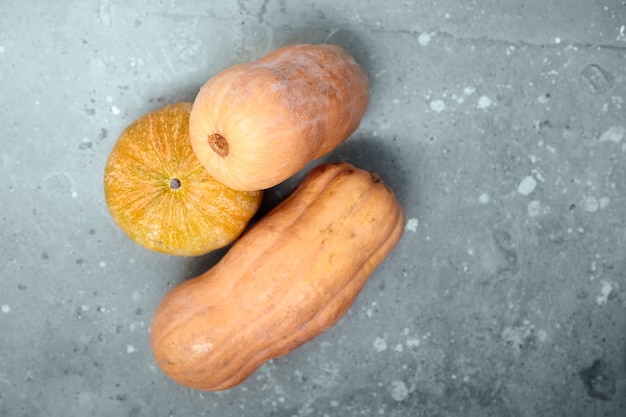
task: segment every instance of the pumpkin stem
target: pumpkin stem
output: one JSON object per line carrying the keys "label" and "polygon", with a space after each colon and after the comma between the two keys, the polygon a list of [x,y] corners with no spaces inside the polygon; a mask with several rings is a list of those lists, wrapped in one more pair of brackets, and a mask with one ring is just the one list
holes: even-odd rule
{"label": "pumpkin stem", "polygon": [[181,186],[181,181],[177,178],[172,178],[170,181],[169,186],[170,184],[171,189],[176,190],[180,188]]}
{"label": "pumpkin stem", "polygon": [[221,135],[217,133],[208,136],[208,142],[212,150],[220,156],[223,157],[227,156],[229,152],[229,148],[227,140]]}

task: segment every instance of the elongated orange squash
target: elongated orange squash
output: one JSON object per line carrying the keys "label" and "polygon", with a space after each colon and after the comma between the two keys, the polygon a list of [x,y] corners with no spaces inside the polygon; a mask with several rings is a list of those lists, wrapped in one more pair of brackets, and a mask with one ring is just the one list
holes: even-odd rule
{"label": "elongated orange squash", "polygon": [[334,149],[357,129],[369,103],[369,81],[366,73],[344,49],[335,45],[296,44],[280,48],[256,62],[237,65],[226,69],[212,77],[203,85],[195,99],[190,119],[190,138],[195,154],[211,175],[233,189],[248,191],[267,189],[290,177],[304,167],[310,160],[318,158]]}
{"label": "elongated orange squash", "polygon": [[396,246],[404,230],[404,213],[393,192],[375,175],[346,163],[320,165],[311,171],[291,195],[265,216],[240,238],[217,264],[206,272],[175,287],[164,297],[156,312],[151,329],[151,344],[157,364],[170,378],[187,387],[211,391],[223,390],[241,383],[266,361],[285,355],[335,324],[348,310],[373,271]]}

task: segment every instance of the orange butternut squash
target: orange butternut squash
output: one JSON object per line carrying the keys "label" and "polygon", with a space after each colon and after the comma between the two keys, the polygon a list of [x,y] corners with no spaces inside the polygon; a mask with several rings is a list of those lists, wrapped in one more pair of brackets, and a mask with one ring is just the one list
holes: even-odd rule
{"label": "orange butternut squash", "polygon": [[173,255],[201,255],[228,245],[243,233],[249,221],[260,207],[263,191],[247,192],[236,191],[222,184],[209,175],[196,158],[189,142],[188,127],[192,103],[176,103],[161,108],[140,117],[123,130],[107,160],[104,172],[104,186],[105,202],[114,221],[133,241],[148,249]]}
{"label": "orange butternut squash", "polygon": [[287,354],[332,326],[347,312],[371,274],[393,249],[401,238],[404,228],[404,213],[392,190],[382,183],[378,176],[345,163],[319,165],[308,174],[294,192],[254,225],[235,243],[221,260],[205,273],[176,286],[165,296],[156,311],[151,330],[151,343],[156,362],[166,375],[184,386],[207,391],[223,390],[241,383],[266,361]]}
{"label": "orange butternut squash", "polygon": [[194,101],[190,119],[190,138],[195,154],[211,175],[231,188],[247,191],[267,189],[287,179],[304,167],[310,160],[318,158],[333,150],[356,130],[367,109],[370,97],[368,75],[342,47],[331,45],[295,44],[279,48],[258,61],[234,66],[226,69],[210,78],[201,88]]}

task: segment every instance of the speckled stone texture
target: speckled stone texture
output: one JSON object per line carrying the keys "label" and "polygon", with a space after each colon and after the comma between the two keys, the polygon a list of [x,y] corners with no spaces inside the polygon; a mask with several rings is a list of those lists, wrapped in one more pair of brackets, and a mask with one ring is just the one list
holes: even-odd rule
{"label": "speckled stone texture", "polygon": [[[408,416],[626,416],[626,3],[620,0],[334,1],[299,2],[282,0],[246,1],[30,1],[3,0],[0,5],[0,244],[0,416],[8,416]],[[227,66],[259,58],[279,46],[296,42],[328,42],[345,46],[372,76],[372,103],[359,129],[342,147],[306,168],[325,161],[346,160],[377,173],[395,190],[407,213],[407,227],[400,245],[372,276],[350,312],[331,330],[287,356],[268,363],[241,386],[219,393],[202,393],[177,386],[157,369],[148,342],[153,311],[168,288],[209,268],[225,251],[196,258],[177,258],[150,252],[131,242],[113,223],[103,202],[103,165],[121,130],[140,115],[174,101],[191,100],[206,79]],[[267,192],[261,215],[283,198],[303,173]]]}

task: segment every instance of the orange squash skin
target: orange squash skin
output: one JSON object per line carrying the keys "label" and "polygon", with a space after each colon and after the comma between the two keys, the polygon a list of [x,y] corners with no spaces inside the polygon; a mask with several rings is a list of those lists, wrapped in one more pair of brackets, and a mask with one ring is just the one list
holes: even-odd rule
{"label": "orange squash skin", "polygon": [[311,160],[321,157],[337,147],[357,129],[367,109],[370,96],[368,75],[341,46],[298,44],[280,48],[255,62],[237,65],[226,69],[212,77],[203,85],[195,99],[190,119],[190,136],[193,149],[199,160],[215,178],[232,188],[246,191],[267,189],[280,183],[300,170]]}
{"label": "orange squash skin", "polygon": [[247,231],[216,265],[203,274],[177,285],[164,298],[157,309],[151,328],[151,343],[156,362],[166,375],[182,385],[200,390],[215,391],[227,389],[241,383],[266,361],[285,355],[334,325],[348,310],[371,274],[399,242],[404,230],[404,212],[391,190],[375,175],[346,163],[320,165],[311,171],[291,195]]}
{"label": "orange squash skin", "polygon": [[243,233],[249,221],[261,204],[262,192],[242,192],[234,190],[220,183],[208,174],[195,156],[189,142],[188,127],[192,103],[176,103],[161,108],[142,116],[129,125],[120,135],[107,160],[104,172],[104,186],[105,202],[114,221],[133,241],[146,248],[171,255],[188,256],[201,255],[228,245]]}

